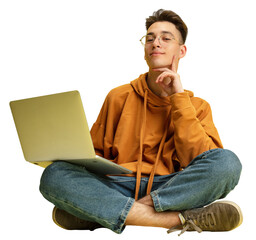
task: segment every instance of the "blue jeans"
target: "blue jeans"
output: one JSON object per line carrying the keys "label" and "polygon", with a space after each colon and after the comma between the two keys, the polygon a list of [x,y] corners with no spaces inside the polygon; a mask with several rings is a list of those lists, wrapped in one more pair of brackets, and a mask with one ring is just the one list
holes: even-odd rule
{"label": "blue jeans", "polygon": [[[55,162],[46,168],[41,179],[40,190],[44,197],[58,207],[79,218],[93,222],[96,222],[107,228],[117,233],[124,231],[126,218],[134,202],[134,196],[136,181],[136,177],[114,176],[99,176],[88,171],[83,167],[61,161]],[[214,149],[203,153],[195,158],[184,170],[169,175],[161,176],[155,176],[152,190],[150,194],[153,200],[155,209],[158,212],[169,210],[172,211],[178,211],[196,208],[204,206],[218,199],[225,197],[238,183],[242,167],[240,162],[237,156],[229,150],[219,149]],[[141,180],[139,196],[140,198],[146,195],[148,178],[146,177]]]}

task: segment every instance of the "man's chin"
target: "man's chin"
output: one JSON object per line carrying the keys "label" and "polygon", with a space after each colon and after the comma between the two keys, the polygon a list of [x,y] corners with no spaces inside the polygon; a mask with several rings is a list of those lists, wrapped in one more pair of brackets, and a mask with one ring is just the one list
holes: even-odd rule
{"label": "man's chin", "polygon": [[170,68],[170,65],[164,64],[155,64],[150,67],[151,69],[164,68]]}

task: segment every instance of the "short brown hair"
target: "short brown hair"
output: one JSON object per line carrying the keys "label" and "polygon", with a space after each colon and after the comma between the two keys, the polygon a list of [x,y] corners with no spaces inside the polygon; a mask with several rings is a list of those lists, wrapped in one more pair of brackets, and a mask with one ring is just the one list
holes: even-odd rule
{"label": "short brown hair", "polygon": [[167,21],[173,23],[176,27],[176,28],[181,34],[183,43],[185,43],[188,31],[188,29],[186,25],[180,17],[179,15],[178,15],[174,12],[169,10],[159,9],[158,11],[154,12],[152,16],[149,16],[146,20],[146,29],[148,30],[151,25],[156,22]]}

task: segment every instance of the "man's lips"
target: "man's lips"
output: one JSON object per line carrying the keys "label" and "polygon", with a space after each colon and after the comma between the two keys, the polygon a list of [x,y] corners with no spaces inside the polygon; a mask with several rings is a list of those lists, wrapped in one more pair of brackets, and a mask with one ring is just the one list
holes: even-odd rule
{"label": "man's lips", "polygon": [[159,52],[152,52],[151,54],[150,52],[150,56],[158,56],[163,54],[165,53]]}

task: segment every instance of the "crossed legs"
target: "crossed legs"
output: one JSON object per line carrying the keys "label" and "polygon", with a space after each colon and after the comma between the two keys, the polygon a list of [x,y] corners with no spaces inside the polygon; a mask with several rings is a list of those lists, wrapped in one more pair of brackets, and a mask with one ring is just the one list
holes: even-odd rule
{"label": "crossed legs", "polygon": [[[218,199],[226,196],[235,186],[238,182],[241,170],[241,165],[237,157],[231,151],[220,149],[215,149],[204,153],[195,158],[188,167],[174,175],[158,188],[154,190],[147,196],[137,201],[130,195],[123,192],[128,188],[125,181],[118,191],[116,186],[120,185],[120,179],[118,179],[118,184],[114,185],[106,180],[108,178],[102,178],[90,173],[83,168],[63,162],[53,164],[48,167],[42,175],[40,189],[44,197],[58,207],[79,218],[89,221],[98,223],[108,228],[117,233],[121,233],[126,225],[148,226],[170,228],[181,224],[179,217],[179,212],[183,210],[192,209],[204,206]],[[132,192],[134,188],[133,182],[128,192]]]}

